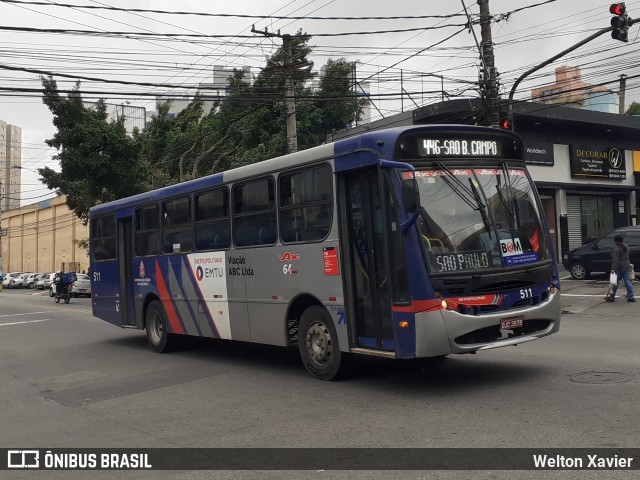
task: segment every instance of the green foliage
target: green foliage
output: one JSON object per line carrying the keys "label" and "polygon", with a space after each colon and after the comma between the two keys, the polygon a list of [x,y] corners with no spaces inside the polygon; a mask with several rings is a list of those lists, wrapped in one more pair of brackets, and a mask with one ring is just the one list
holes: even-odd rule
{"label": "green foliage", "polygon": [[625,115],[640,115],[640,103],[636,102],[633,102],[625,113],[627,114]]}
{"label": "green foliage", "polygon": [[83,239],[79,239],[73,240],[73,243],[79,248],[84,249],[88,254],[89,250],[89,241],[88,237]]}
{"label": "green foliage", "polygon": [[344,128],[359,119],[368,101],[355,95],[353,83],[355,64],[344,59],[329,60],[319,81],[308,58],[310,37],[299,32],[291,37],[292,53],[290,61],[282,48],[268,60],[262,71],[253,79],[246,78],[246,72],[237,69],[229,80],[230,94],[211,105],[198,96],[176,116],[168,115],[171,103],[159,105],[158,112],[142,131],[135,131],[132,138],[126,134],[122,118],[120,122],[109,121],[104,102],[100,101],[92,108],[86,108],[79,93],[79,85],[64,99],[58,93],[56,83],[51,77],[41,79],[44,88],[43,101],[53,113],[57,133],[46,143],[60,151],[54,158],[60,162],[60,173],[46,167],[39,172],[48,186],[67,196],[67,204],[85,222],[90,208],[97,204],[198,177],[279,156],[287,153],[285,86],[286,75],[291,72],[296,100],[297,134],[299,151],[323,143],[332,131]]}
{"label": "green foliage", "polygon": [[100,100],[93,108],[86,108],[78,91],[79,83],[65,99],[58,94],[56,82],[50,77],[41,77],[44,89],[43,100],[53,114],[53,123],[57,130],[53,137],[46,142],[49,146],[57,148],[59,153],[53,157],[60,163],[60,173],[48,167],[38,170],[45,184],[50,188],[67,196],[67,204],[77,216],[87,222],[89,210],[94,205],[143,191],[143,173],[139,167],[138,158],[138,149],[134,141],[127,136],[123,122],[107,122],[106,104]]}

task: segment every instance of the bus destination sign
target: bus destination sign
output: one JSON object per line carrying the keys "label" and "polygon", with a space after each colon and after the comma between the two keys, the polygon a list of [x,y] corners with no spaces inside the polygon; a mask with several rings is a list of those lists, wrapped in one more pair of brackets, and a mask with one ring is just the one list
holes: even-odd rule
{"label": "bus destination sign", "polygon": [[479,251],[467,251],[463,253],[435,253],[429,252],[429,261],[432,271],[439,273],[444,272],[459,271],[474,270],[490,268],[493,264],[492,255],[490,250],[481,250]]}
{"label": "bus destination sign", "polygon": [[420,156],[431,156],[444,157],[457,156],[496,157],[500,155],[499,143],[494,140],[451,139],[422,139],[419,150]]}

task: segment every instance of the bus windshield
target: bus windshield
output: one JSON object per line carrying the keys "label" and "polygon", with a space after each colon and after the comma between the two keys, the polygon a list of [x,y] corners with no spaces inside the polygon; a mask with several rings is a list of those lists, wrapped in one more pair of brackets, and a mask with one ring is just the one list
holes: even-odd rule
{"label": "bus windshield", "polygon": [[533,264],[550,258],[548,242],[541,222],[534,187],[523,168],[510,166],[505,163],[501,167],[481,168],[448,168],[439,162],[436,168],[421,168],[416,170],[415,174],[420,196],[420,215],[417,222],[428,267],[431,273],[465,272]]}

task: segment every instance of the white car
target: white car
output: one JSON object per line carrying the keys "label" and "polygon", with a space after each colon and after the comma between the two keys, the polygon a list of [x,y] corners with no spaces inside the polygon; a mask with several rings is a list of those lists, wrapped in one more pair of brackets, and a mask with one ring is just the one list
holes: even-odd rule
{"label": "white car", "polygon": [[45,273],[40,276],[40,277],[36,282],[34,286],[34,288],[41,290],[46,289],[48,289],[50,285],[48,282],[51,274],[49,273]]}
{"label": "white car", "polygon": [[82,295],[91,296],[91,287],[90,278],[88,275],[79,273],[81,274],[76,274],[77,280],[73,282],[70,293],[72,297],[78,297]]}
{"label": "white car", "polygon": [[11,288],[11,282],[15,280],[19,275],[22,275],[22,272],[10,272],[8,273],[7,273],[3,280],[2,284],[3,288]]}
{"label": "white car", "polygon": [[35,287],[35,283],[39,280],[42,274],[43,273],[31,273],[26,276],[26,277],[24,281],[23,288],[33,288]]}
{"label": "white car", "polygon": [[23,273],[19,275],[12,279],[11,280],[8,286],[8,288],[26,288],[27,286],[27,279],[30,274],[28,271],[27,273]]}

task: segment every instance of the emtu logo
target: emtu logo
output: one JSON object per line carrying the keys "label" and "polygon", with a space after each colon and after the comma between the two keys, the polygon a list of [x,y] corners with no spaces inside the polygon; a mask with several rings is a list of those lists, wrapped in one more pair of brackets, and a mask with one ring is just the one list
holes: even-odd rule
{"label": "emtu logo", "polygon": [[611,167],[615,169],[620,169],[623,165],[624,161],[624,157],[622,153],[619,149],[614,147],[610,149],[609,154],[609,162]]}
{"label": "emtu logo", "polygon": [[198,281],[202,281],[202,280],[204,276],[203,268],[200,266],[199,265],[196,269],[196,276]]}
{"label": "emtu logo", "polygon": [[8,454],[7,463],[8,468],[39,468],[39,450],[8,450]]}

